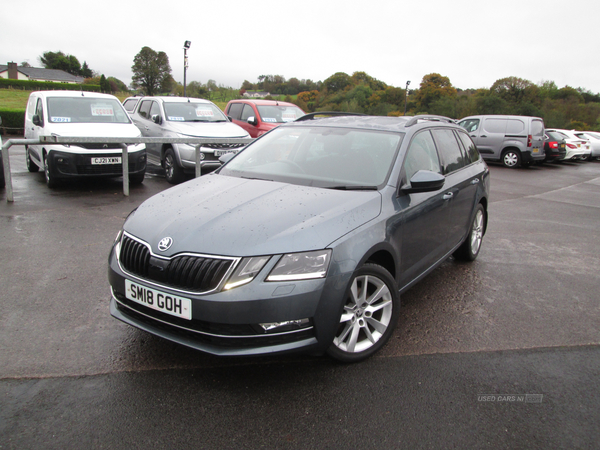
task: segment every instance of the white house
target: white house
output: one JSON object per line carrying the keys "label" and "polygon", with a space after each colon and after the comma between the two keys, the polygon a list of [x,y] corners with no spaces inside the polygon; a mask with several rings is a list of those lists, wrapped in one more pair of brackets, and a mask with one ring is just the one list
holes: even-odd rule
{"label": "white house", "polygon": [[6,65],[0,65],[0,77],[5,78],[18,80],[41,81],[75,84],[82,84],[85,78],[73,75],[61,70],[29,67],[19,67],[15,62],[10,62]]}

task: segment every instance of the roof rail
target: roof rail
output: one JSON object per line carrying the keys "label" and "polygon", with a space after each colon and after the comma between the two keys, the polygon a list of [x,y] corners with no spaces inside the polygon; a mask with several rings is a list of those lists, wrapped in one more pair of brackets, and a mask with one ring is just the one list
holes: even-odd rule
{"label": "roof rail", "polygon": [[406,123],[405,127],[409,127],[417,124],[420,120],[427,121],[436,121],[450,123],[456,123],[456,120],[444,116],[434,115],[418,115],[413,117]]}
{"label": "roof rail", "polygon": [[313,120],[317,118],[316,116],[364,116],[367,114],[351,112],[329,111],[319,111],[317,112],[309,113],[295,120],[296,122],[301,121]]}

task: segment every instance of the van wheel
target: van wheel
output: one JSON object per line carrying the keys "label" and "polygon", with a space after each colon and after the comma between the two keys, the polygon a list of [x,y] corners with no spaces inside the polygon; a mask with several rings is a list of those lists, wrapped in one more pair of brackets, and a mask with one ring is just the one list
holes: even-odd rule
{"label": "van wheel", "polygon": [[185,176],[182,168],[178,164],[172,148],[168,148],[165,154],[164,161],[164,165],[165,173],[167,181],[171,184],[178,184],[184,181]]}
{"label": "van wheel", "polygon": [[482,205],[478,204],[473,221],[469,230],[469,233],[465,241],[453,254],[455,259],[465,261],[474,261],[477,257],[479,253],[485,228],[485,212]]}
{"label": "van wheel", "polygon": [[145,175],[145,169],[144,171],[140,173],[130,174],[129,176],[129,180],[130,184],[134,185],[138,185],[143,183]]}
{"label": "van wheel", "polygon": [[26,145],[26,165],[29,172],[34,173],[38,172],[39,171],[39,167],[35,164],[31,158],[28,147]]}
{"label": "van wheel", "polygon": [[350,283],[334,340],[327,352],[332,357],[343,362],[357,362],[369,357],[378,351],[389,339],[395,327],[398,318],[400,306],[400,299],[396,282],[386,269],[378,265],[367,263],[355,272]]}
{"label": "van wheel", "polygon": [[507,150],[503,152],[502,158],[502,162],[505,167],[510,168],[514,168],[519,166],[521,162],[521,157],[519,152],[515,150]]}
{"label": "van wheel", "polygon": [[48,159],[47,156],[44,156],[44,172],[46,183],[49,188],[54,188],[58,185],[58,181],[56,177],[52,173],[52,167],[51,160]]}

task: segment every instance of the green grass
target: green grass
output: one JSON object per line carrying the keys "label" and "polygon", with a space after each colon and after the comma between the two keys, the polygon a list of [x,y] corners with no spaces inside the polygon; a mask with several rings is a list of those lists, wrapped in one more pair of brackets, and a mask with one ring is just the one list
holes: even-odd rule
{"label": "green grass", "polygon": [[19,90],[9,89],[0,89],[0,108],[13,109],[21,109],[25,111],[30,91]]}

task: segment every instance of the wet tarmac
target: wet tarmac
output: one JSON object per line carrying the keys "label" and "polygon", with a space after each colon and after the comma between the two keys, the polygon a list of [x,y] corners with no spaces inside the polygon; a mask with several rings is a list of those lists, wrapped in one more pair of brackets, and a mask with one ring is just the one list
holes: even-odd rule
{"label": "wet tarmac", "polygon": [[[0,448],[374,448],[439,447],[441,441],[453,447],[503,448],[594,447],[600,439],[597,382],[600,371],[599,345],[600,339],[600,238],[600,163],[563,163],[513,170],[490,164],[492,185],[489,228],[478,260],[470,265],[449,260],[402,297],[402,310],[397,330],[388,345],[375,357],[358,365],[339,365],[324,357],[296,355],[273,358],[235,359],[214,357],[172,344],[116,321],[108,313],[109,288],[106,277],[108,251],[127,214],[146,198],[170,187],[158,170],[148,175],[142,186],[131,186],[129,197],[123,196],[121,179],[73,181],[51,190],[45,186],[43,174],[26,172],[23,147],[12,147],[11,158],[15,202],[7,204],[5,191],[0,189],[0,349]],[[496,399],[513,395],[542,394],[542,403]],[[492,402],[484,402],[478,395],[499,396]],[[557,428],[563,422],[571,428]]]}

